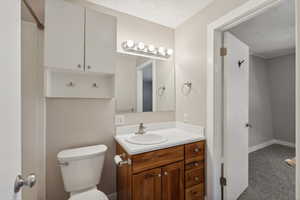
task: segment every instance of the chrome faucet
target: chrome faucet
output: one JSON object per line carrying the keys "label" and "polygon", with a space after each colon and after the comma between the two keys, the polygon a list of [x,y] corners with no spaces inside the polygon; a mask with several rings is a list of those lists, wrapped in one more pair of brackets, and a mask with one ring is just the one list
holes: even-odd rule
{"label": "chrome faucet", "polygon": [[142,124],[144,123],[140,123],[139,126],[138,131],[134,134],[138,135],[142,135],[146,133],[145,129],[146,131],[146,127]]}

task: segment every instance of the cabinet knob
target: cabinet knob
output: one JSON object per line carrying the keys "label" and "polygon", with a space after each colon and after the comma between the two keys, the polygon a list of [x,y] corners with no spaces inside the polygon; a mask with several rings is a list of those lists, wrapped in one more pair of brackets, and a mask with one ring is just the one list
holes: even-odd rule
{"label": "cabinet knob", "polygon": [[197,182],[200,180],[199,177],[195,177],[194,180]]}
{"label": "cabinet knob", "polygon": [[89,64],[87,67],[87,69],[91,69],[92,68]]}
{"label": "cabinet knob", "polygon": [[167,176],[168,174],[168,172],[164,172],[164,175]]}
{"label": "cabinet knob", "polygon": [[196,153],[200,151],[200,149],[199,148],[195,148],[194,151]]}
{"label": "cabinet knob", "polygon": [[200,163],[196,162],[194,164],[195,167],[199,166],[199,164]]}
{"label": "cabinet knob", "polygon": [[78,63],[77,68],[81,69],[81,65],[79,64]]}
{"label": "cabinet knob", "polygon": [[161,174],[156,175],[159,177],[161,177]]}

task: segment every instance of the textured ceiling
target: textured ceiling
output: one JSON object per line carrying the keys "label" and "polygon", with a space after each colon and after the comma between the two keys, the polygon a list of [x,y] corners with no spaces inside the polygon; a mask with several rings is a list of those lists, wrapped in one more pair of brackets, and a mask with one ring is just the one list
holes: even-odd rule
{"label": "textured ceiling", "polygon": [[205,7],[214,0],[187,0],[189,1],[183,0],[86,0],[105,7],[125,13],[150,21],[169,27],[174,28],[176,27]]}
{"label": "textured ceiling", "polygon": [[[120,12],[121,12],[141,18],[149,21],[169,27],[174,28],[176,27],[205,7],[214,0],[187,0],[189,1],[181,0],[85,0]],[[42,21],[44,20],[44,0],[27,0],[32,6]],[[22,19],[29,21],[33,21],[27,9],[22,4]]]}
{"label": "textured ceiling", "polygon": [[237,26],[230,30],[231,32],[250,47],[251,51],[254,55],[260,56],[266,58],[271,58],[275,57],[289,54],[295,51],[295,14],[294,7],[295,9],[295,4],[294,0],[284,0],[278,7],[272,8],[263,14],[256,17]]}

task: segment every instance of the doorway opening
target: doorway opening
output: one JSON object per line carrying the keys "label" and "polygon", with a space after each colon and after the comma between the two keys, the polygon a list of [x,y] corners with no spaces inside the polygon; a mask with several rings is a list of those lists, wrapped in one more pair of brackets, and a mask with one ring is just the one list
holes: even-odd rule
{"label": "doorway opening", "polygon": [[[291,40],[290,38],[295,38],[295,10],[294,2],[287,0],[266,0],[249,2],[217,20],[208,26],[208,83],[207,138],[209,155],[208,166],[208,175],[214,178],[208,182],[208,198],[221,199],[222,195],[220,183],[220,178],[223,172],[226,179],[226,187],[224,184],[224,199],[274,199],[274,194],[278,199],[278,192],[287,199],[295,198],[295,169],[287,164],[284,160],[294,161],[295,155],[295,111],[295,56],[295,39]],[[276,31],[260,33],[260,27],[253,28],[255,20],[263,24],[263,20],[258,18],[267,15],[275,20],[264,25],[267,31],[273,28],[282,29],[280,34]],[[277,181],[285,180],[280,183],[282,187],[275,192],[276,188],[271,186],[276,183],[272,174],[266,174],[263,170],[273,171],[277,176]],[[286,14],[290,14],[284,18],[275,19],[276,15],[283,14],[282,6],[286,6],[290,9]],[[286,120],[289,128],[283,128],[286,138],[282,138],[277,130],[283,127],[282,122]],[[278,108],[286,110],[286,116],[278,124],[277,116],[283,117],[282,110],[276,115]],[[284,20],[288,20],[287,26],[294,28],[283,28],[279,26]],[[259,189],[268,193],[263,197],[258,194]],[[269,50],[269,52],[259,51],[259,46]],[[254,175],[260,174],[259,178],[267,178],[259,181]],[[220,57],[220,48],[222,53],[228,54],[224,57]],[[282,37],[272,42],[274,38],[281,34]],[[277,99],[282,99],[287,101],[286,105]],[[248,41],[244,34],[255,42]],[[276,49],[276,45],[281,46],[280,50]],[[262,65],[259,59],[265,59]],[[265,188],[257,183],[265,184]],[[224,163],[224,172],[221,167]],[[288,77],[284,77],[283,71]],[[253,36],[262,37],[258,39]],[[264,39],[262,43],[259,39]],[[281,191],[284,186],[285,191]],[[260,166],[256,163],[263,164]]]}
{"label": "doorway opening", "polygon": [[[248,199],[295,199],[295,167],[293,163],[295,159],[295,48],[296,44],[295,37],[295,1],[283,1],[278,5],[257,16],[230,29],[224,33],[224,47],[228,49],[228,54],[224,58],[223,68],[224,72],[224,160],[228,178],[228,198],[241,200]],[[239,169],[239,177],[234,175]]]}

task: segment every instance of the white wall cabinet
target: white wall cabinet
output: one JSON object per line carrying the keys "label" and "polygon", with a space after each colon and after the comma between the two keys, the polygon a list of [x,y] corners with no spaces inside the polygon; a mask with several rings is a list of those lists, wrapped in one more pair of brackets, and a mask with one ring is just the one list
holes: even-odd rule
{"label": "white wall cabinet", "polygon": [[46,0],[45,27],[45,58],[44,65],[49,69],[59,69],[76,71],[95,72],[105,74],[114,74],[115,68],[116,44],[116,18],[112,16],[100,13],[80,6],[63,0]]}
{"label": "white wall cabinet", "polygon": [[98,72],[108,74],[113,74],[115,71],[115,64],[116,56],[115,58],[116,50],[116,20],[114,17],[91,10],[87,9],[86,11],[85,38],[85,67],[86,71],[91,72]]}
{"label": "white wall cabinet", "polygon": [[84,37],[85,9],[78,5],[69,3],[62,0],[47,0],[45,3],[45,43],[44,65],[48,68],[52,68],[81,71],[84,69]]}
{"label": "white wall cabinet", "polygon": [[69,98],[112,98],[114,95],[114,81],[116,49],[116,18],[112,16],[100,13],[63,0],[46,0],[45,5],[45,47],[44,55],[45,77],[45,93],[46,97]]}

